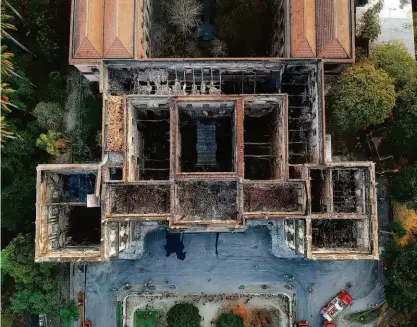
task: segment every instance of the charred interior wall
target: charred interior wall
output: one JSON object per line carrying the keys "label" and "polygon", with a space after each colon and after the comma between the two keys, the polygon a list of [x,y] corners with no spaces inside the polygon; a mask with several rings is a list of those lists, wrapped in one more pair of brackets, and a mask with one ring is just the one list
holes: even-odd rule
{"label": "charred interior wall", "polygon": [[375,202],[374,165],[367,163],[344,163],[339,166],[335,163],[324,166],[309,166],[310,201],[312,246],[313,257],[320,258],[325,254],[331,255],[335,253],[352,255],[356,253],[377,257],[377,220]]}
{"label": "charred interior wall", "polygon": [[289,0],[273,0],[274,4],[273,6],[274,10],[273,17],[273,30],[272,53],[272,57],[278,57],[282,58],[290,56],[289,49]]}
{"label": "charred interior wall", "polygon": [[86,254],[86,257],[97,256],[100,250],[101,236],[101,207],[90,207],[87,198],[95,193],[98,172],[97,165],[48,165],[38,167],[38,186],[36,231],[36,254],[37,258],[45,257],[46,262],[48,257],[69,257]]}
{"label": "charred interior wall", "polygon": [[130,181],[147,180],[168,180],[170,175],[170,108],[167,100],[162,99],[155,101],[156,100],[129,101],[128,125],[128,146],[129,178]]}
{"label": "charred interior wall", "polygon": [[282,179],[286,177],[287,156],[286,133],[286,109],[282,99],[271,97],[267,98],[246,99],[244,102],[244,163],[245,171],[244,175],[245,179],[259,180]]}
{"label": "charred interior wall", "polygon": [[280,85],[280,93],[288,94],[288,136],[289,158],[289,164],[319,163],[322,159],[323,125],[323,114],[321,109],[321,95],[322,90],[320,74],[322,69],[313,69],[307,66],[294,65],[288,64],[285,68]]}
{"label": "charred interior wall", "polygon": [[236,172],[235,143],[236,145],[236,122],[235,101],[219,101],[184,101],[176,102],[178,113],[178,131],[179,133],[178,143],[179,154],[177,172]]}

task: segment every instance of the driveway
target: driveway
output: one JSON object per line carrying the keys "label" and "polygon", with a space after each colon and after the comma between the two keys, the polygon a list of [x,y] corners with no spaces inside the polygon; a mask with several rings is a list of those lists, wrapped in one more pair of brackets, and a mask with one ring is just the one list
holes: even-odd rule
{"label": "driveway", "polygon": [[[108,327],[116,326],[115,307],[117,291],[127,282],[134,286],[150,282],[156,292],[175,287],[175,292],[188,293],[210,293],[243,292],[257,286],[275,289],[288,283],[286,275],[293,275],[297,300],[297,320],[309,320],[311,326],[321,326],[322,320],[319,314],[320,309],[350,281],[354,286],[351,291],[354,299],[360,299],[364,309],[369,304],[377,302],[383,298],[383,293],[374,291],[378,281],[378,265],[376,261],[314,261],[303,259],[279,259],[271,254],[271,239],[268,229],[264,227],[253,227],[242,233],[219,233],[216,252],[216,233],[184,234],[185,260],[178,260],[175,253],[167,257],[164,248],[166,240],[164,230],[156,230],[147,235],[144,254],[140,260],[121,260],[105,263],[90,263],[87,268],[86,285],[86,318],[92,321],[93,326]],[[307,290],[313,286],[313,294]]]}

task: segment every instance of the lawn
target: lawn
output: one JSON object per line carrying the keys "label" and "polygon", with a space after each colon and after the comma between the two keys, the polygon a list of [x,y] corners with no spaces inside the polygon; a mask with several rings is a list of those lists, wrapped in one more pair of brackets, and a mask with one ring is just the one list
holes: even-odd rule
{"label": "lawn", "polygon": [[118,301],[116,307],[116,319],[117,327],[122,327],[122,314],[123,309],[122,306],[122,302]]}
{"label": "lawn", "polygon": [[160,313],[161,312],[157,311],[139,309],[135,311],[134,318],[134,327],[156,327],[159,319],[160,317]]}

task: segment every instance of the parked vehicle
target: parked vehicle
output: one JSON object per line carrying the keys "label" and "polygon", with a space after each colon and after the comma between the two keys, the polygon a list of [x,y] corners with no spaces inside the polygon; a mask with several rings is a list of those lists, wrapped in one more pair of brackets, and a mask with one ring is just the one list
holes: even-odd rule
{"label": "parked vehicle", "polygon": [[39,327],[46,327],[46,318],[44,314],[39,314],[39,318],[38,323]]}
{"label": "parked vehicle", "polygon": [[331,322],[346,306],[350,305],[352,301],[352,297],[345,291],[347,290],[342,290],[339,294],[326,305],[320,312],[320,313],[326,321]]}
{"label": "parked vehicle", "polygon": [[309,325],[308,321],[300,321],[297,323],[297,327],[308,327]]}

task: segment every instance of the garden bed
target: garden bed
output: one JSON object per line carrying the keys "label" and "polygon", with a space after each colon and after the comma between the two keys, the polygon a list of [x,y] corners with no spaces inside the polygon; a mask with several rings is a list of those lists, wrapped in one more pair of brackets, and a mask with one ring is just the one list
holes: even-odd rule
{"label": "garden bed", "polygon": [[[198,308],[201,319],[201,327],[214,327],[220,315],[226,312],[232,312],[242,317],[245,326],[258,327],[274,327],[289,326],[288,311],[289,313],[289,305],[288,298],[279,294],[213,294],[191,295],[166,294],[162,295],[145,293],[143,294],[131,295],[126,298],[125,326],[143,327],[166,326],[165,315],[176,303],[192,303]],[[145,311],[152,313],[145,319]]]}

